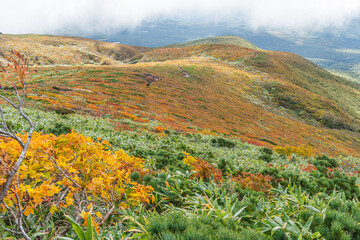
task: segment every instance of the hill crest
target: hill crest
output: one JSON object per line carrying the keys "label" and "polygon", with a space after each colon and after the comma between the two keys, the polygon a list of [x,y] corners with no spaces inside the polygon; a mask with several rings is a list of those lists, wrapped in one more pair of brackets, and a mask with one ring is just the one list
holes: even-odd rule
{"label": "hill crest", "polygon": [[208,44],[218,44],[235,45],[240,46],[251,49],[261,50],[261,49],[252,43],[248,41],[243,38],[236,36],[218,36],[214,37],[211,37],[193,40],[188,42],[182,43],[173,44],[165,46],[163,47],[166,48],[189,47],[192,46]]}
{"label": "hill crest", "polygon": [[89,39],[85,38],[64,36],[40,35],[29,34],[23,35],[16,35],[0,34],[0,49],[6,53],[11,49],[16,49],[27,56],[31,65],[82,65],[86,64],[105,65],[114,65],[125,62],[131,61],[131,59],[137,56],[141,56],[149,48],[132,46]]}

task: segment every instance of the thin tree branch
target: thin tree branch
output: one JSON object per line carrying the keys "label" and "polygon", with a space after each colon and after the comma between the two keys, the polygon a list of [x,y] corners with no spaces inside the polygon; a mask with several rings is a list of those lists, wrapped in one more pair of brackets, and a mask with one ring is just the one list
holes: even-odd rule
{"label": "thin tree branch", "polygon": [[18,195],[16,191],[14,191],[14,193],[16,197],[17,201],[18,217],[17,221],[17,225],[21,232],[21,233],[26,240],[30,240],[32,239],[28,236],[23,227],[23,211],[21,209],[21,202]]}
{"label": "thin tree branch", "polygon": [[115,206],[113,205],[109,211],[107,213],[102,219],[102,220],[99,225],[100,225],[100,226],[104,224],[111,214],[113,214],[114,210],[115,210]]}
{"label": "thin tree branch", "polygon": [[4,198],[5,198],[7,192],[10,187],[11,183],[21,164],[24,159],[29,146],[31,137],[34,130],[34,128],[32,125],[29,134],[28,139],[20,155],[20,156],[12,169],[7,177],[6,181],[1,192],[0,193],[0,203],[2,203]]}
{"label": "thin tree branch", "polygon": [[75,185],[80,188],[83,188],[77,183],[63,171],[61,167],[59,166],[54,158],[48,154],[48,156],[51,162],[53,162],[61,173]]}
{"label": "thin tree branch", "polygon": [[21,116],[26,119],[26,120],[29,124],[31,127],[32,128],[36,127],[35,126],[35,125],[31,120],[23,111],[21,107],[18,109]]}
{"label": "thin tree branch", "polygon": [[[65,197],[69,190],[69,189],[68,185],[64,190],[59,197],[57,201],[58,203]],[[50,213],[49,213],[45,219],[45,222],[48,222],[50,217],[53,215]]]}
{"label": "thin tree branch", "polygon": [[7,131],[8,133],[9,131],[9,130],[5,120],[3,112],[1,108],[0,109],[0,113],[2,121],[2,125],[3,129]]}
{"label": "thin tree branch", "polygon": [[19,109],[22,103],[21,99],[20,98],[19,93],[17,88],[16,83],[13,85],[16,93],[16,96],[19,102],[19,103],[18,107],[19,105]]}
{"label": "thin tree branch", "polygon": [[[10,137],[17,141],[21,145],[22,149],[19,157],[14,165],[8,173],[6,180],[2,187],[0,194],[0,204],[4,204],[5,207],[10,213],[13,217],[20,232],[23,237],[27,240],[31,240],[25,231],[23,227],[23,212],[21,206],[21,201],[15,188],[14,193],[16,197],[17,205],[13,199],[18,213],[16,214],[8,207],[4,201],[4,199],[11,185],[15,175],[18,171],[20,166],[25,158],[35,127],[30,118],[23,112],[22,107],[25,100],[25,82],[26,76],[30,73],[27,71],[28,67],[28,62],[26,58],[18,52],[14,50],[10,51],[14,56],[12,57],[8,56],[4,56],[10,63],[7,68],[11,71],[15,73],[18,77],[22,85],[22,90],[21,97],[16,85],[17,81],[13,83],[14,88],[19,104],[17,107],[14,102],[13,102],[4,96],[0,95],[0,98],[4,100],[13,107],[18,110],[20,115],[29,123],[30,127],[27,138],[26,143],[22,142],[24,141],[14,133],[10,126],[7,125],[5,119],[2,109],[0,108],[1,121],[2,129],[0,129],[0,136]],[[2,67],[0,68],[6,73],[6,68]]]}
{"label": "thin tree branch", "polygon": [[25,82],[23,79],[22,84],[23,88],[22,89],[22,102],[26,101],[25,100]]}
{"label": "thin tree branch", "polygon": [[12,106],[16,109],[18,109],[18,106],[17,106],[10,100],[4,96],[0,95],[0,98],[4,99],[6,101]]}
{"label": "thin tree branch", "polygon": [[16,218],[17,219],[15,214],[11,209],[11,208],[7,206],[7,203],[6,205],[4,201],[3,203],[4,205],[7,210],[8,210],[15,220],[16,222]]}
{"label": "thin tree branch", "polygon": [[13,138],[15,138],[16,135],[15,134],[11,127],[9,126],[8,125],[5,120],[4,113],[3,115],[3,111],[0,107],[0,113],[2,120],[2,125],[4,130],[7,130],[5,131],[0,130],[0,131],[9,133],[9,135]]}
{"label": "thin tree branch", "polygon": [[0,136],[9,137],[13,136],[7,132],[5,132],[1,130],[0,131]]}
{"label": "thin tree branch", "polygon": [[4,230],[9,232],[15,234],[21,235],[21,233],[7,228],[0,222],[0,225],[3,229]]}

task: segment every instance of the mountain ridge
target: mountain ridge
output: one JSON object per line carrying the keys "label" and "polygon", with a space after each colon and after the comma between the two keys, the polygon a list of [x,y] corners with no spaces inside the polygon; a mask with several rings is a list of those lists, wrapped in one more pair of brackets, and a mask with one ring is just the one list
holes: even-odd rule
{"label": "mountain ridge", "polygon": [[252,49],[260,50],[262,49],[258,47],[252,43],[245,39],[237,36],[233,36],[230,35],[226,36],[220,36],[204,38],[194,40],[183,43],[171,44],[160,48],[187,47],[198,45],[211,44],[219,44],[236,45]]}
{"label": "mountain ridge", "polygon": [[148,48],[125,45],[117,43],[113,43],[78,37],[28,34],[22,35],[16,35],[0,34],[0,49],[6,53],[8,53],[10,49],[15,49],[23,53],[28,57],[30,65],[81,65],[85,64],[108,65],[114,65],[128,61],[134,57],[148,50]]}

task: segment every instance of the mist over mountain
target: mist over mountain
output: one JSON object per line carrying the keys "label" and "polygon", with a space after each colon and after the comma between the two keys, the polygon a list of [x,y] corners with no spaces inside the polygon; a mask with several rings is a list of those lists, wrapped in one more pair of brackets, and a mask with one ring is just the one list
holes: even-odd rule
{"label": "mist over mountain", "polygon": [[[180,20],[176,19],[167,19],[145,22],[135,29],[115,31],[104,34],[92,34],[82,33],[80,36],[101,40],[138,46],[151,47],[159,47],[171,44],[182,43],[198,39],[215,36],[223,36],[232,35],[241,37],[253,43],[263,49],[281,51],[292,52],[300,55],[314,62],[327,69],[337,71],[334,73],[346,73],[345,77],[358,79],[360,76],[360,61],[359,57],[360,49],[360,30],[359,32],[360,19],[354,19],[349,24],[344,27],[329,27],[316,31],[275,30],[261,29],[253,29],[242,23],[229,23],[224,20],[214,23],[210,21],[209,22],[199,21],[189,18]],[[76,31],[66,30],[61,34],[76,35]]]}
{"label": "mist over mountain", "polygon": [[[296,1],[274,0],[270,1],[258,0],[224,0],[220,2],[215,0],[201,1],[154,0],[150,2],[141,0],[126,2],[112,0],[98,1],[100,0],[76,1],[65,0],[60,3],[55,0],[51,1],[37,0],[31,2],[23,0],[6,1],[2,7],[5,11],[0,15],[0,32],[11,34],[26,34],[30,33],[89,37],[93,39],[147,47],[157,47],[214,36],[235,35],[246,39],[264,49],[294,52],[303,56],[328,69],[333,69],[334,73],[357,79],[360,74],[358,57],[360,46],[359,42],[360,2],[351,0],[339,1],[308,0]],[[8,21],[15,16],[16,20]]]}

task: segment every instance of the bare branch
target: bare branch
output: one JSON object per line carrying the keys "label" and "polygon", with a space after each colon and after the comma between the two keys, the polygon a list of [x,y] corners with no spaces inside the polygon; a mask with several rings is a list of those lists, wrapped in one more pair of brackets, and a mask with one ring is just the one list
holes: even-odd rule
{"label": "bare branch", "polygon": [[7,132],[12,134],[8,134],[10,135],[14,138],[13,136],[15,136],[15,134],[11,127],[9,126],[8,125],[5,120],[5,118],[2,110],[0,107],[0,113],[2,120],[2,125],[5,131],[6,129],[6,133]]}
{"label": "bare branch", "polygon": [[113,205],[109,211],[107,213],[102,219],[102,220],[99,225],[100,225],[100,226],[104,224],[111,214],[113,214],[114,210],[115,210],[115,206]]}
{"label": "bare branch", "polygon": [[1,108],[0,109],[0,113],[2,121],[2,125],[3,129],[7,131],[8,133],[9,131],[9,130],[5,120],[3,112]]}
{"label": "bare branch", "polygon": [[7,137],[11,137],[11,135],[7,132],[3,132],[5,131],[0,130],[0,136]]}
{"label": "bare branch", "polygon": [[7,210],[8,211],[9,211],[11,215],[12,215],[15,220],[16,220],[16,216],[14,212],[12,211],[10,207],[7,206],[7,204],[3,203],[5,207]]}
{"label": "bare branch", "polygon": [[[2,200],[5,198],[7,191],[10,187],[11,183],[21,164],[24,159],[30,143],[31,137],[33,133],[34,129],[34,126],[31,126],[27,141],[18,159],[13,168],[10,172],[5,183],[1,192],[0,193],[0,203],[4,201]],[[17,139],[19,139],[18,137]]]}
{"label": "bare branch", "polygon": [[19,109],[22,104],[22,101],[21,101],[19,93],[17,88],[16,83],[13,85],[15,90],[16,96],[19,102],[19,103],[18,107],[19,105]]}
{"label": "bare branch", "polygon": [[26,101],[25,100],[25,87],[26,89],[25,85],[25,81],[22,81],[22,87],[23,85],[22,92],[22,102]]}
{"label": "bare branch", "polygon": [[11,233],[21,235],[21,233],[7,228],[0,222],[0,227],[1,225],[2,229]]}
{"label": "bare branch", "polygon": [[20,200],[18,195],[16,191],[14,191],[15,197],[16,195],[17,203],[17,208],[18,212],[17,225],[21,232],[21,233],[26,240],[31,240],[31,239],[26,233],[23,227],[23,213],[21,209],[21,200]]}
{"label": "bare branch", "polygon": [[[21,107],[18,109],[21,116],[25,119],[26,119],[26,120],[29,124],[32,129],[33,127],[34,129],[35,125],[31,120],[23,111]],[[29,133],[31,131],[30,129]]]}
{"label": "bare branch", "polygon": [[[6,195],[12,184],[14,177],[17,173],[20,166],[25,158],[35,127],[30,118],[23,112],[22,107],[25,100],[25,82],[26,76],[30,73],[27,71],[28,67],[28,62],[26,58],[17,51],[13,50],[11,52],[15,57],[7,56],[3,56],[12,63],[8,65],[7,69],[11,71],[17,75],[22,85],[22,92],[21,97],[16,85],[17,81],[13,83],[14,88],[19,104],[18,106],[13,102],[4,96],[0,95],[0,98],[4,100],[13,107],[18,110],[19,114],[30,124],[30,128],[25,144],[22,139],[16,135],[9,125],[6,123],[4,115],[2,109],[0,108],[1,121],[2,129],[0,129],[0,136],[10,137],[17,141],[21,145],[22,149],[19,157],[13,167],[8,171],[8,175],[5,182],[2,186],[2,189],[0,193],[0,204],[4,204],[5,207],[10,213],[13,217],[20,232],[10,230],[10,232],[22,235],[26,240],[31,240],[27,234],[23,227],[23,212],[21,206],[21,201],[15,188],[14,193],[16,197],[16,204],[14,200],[13,201],[15,204],[15,209],[17,209],[17,215],[5,204],[4,199]],[[0,68],[6,73],[6,68],[2,67]],[[6,229],[1,224],[1,227],[7,231],[10,229]],[[2,76],[6,78],[11,75],[5,76],[3,73]]]}
{"label": "bare branch", "polygon": [[[20,99],[16,84],[14,84],[15,91],[18,98],[20,102],[18,107],[14,103],[4,96],[0,95],[0,97],[6,101],[12,106],[19,111],[19,114],[29,123],[30,127],[26,143],[25,143],[18,137],[14,134],[7,132],[3,130],[0,130],[0,134],[3,136],[10,137],[16,140],[21,145],[22,149],[21,153],[17,161],[10,172],[6,179],[6,181],[0,193],[0,204],[2,203],[10,186],[13,179],[26,155],[35,126],[27,115],[23,113],[22,108],[23,101]],[[27,67],[27,60],[21,56],[19,52],[13,50],[12,52],[14,56],[18,58],[19,62],[16,61],[15,58],[7,56],[5,57],[13,64],[8,66],[8,68],[16,72],[18,76],[22,79],[23,88],[24,90],[25,84],[24,79],[27,73],[26,71]],[[2,121],[6,124],[5,120]]]}
{"label": "bare branch", "polygon": [[8,137],[12,138],[17,141],[18,141],[22,148],[24,148],[25,145],[24,144],[22,140],[20,139],[22,138],[20,138],[14,134],[4,131],[0,129],[0,136]]}
{"label": "bare branch", "polygon": [[18,109],[18,106],[17,106],[10,100],[4,96],[0,95],[0,98],[4,99],[4,100],[14,107],[16,109]]}
{"label": "bare branch", "polygon": [[83,188],[77,183],[63,171],[63,169],[59,166],[54,158],[48,154],[49,160],[55,164],[58,169],[63,175],[65,177],[70,180],[73,184],[80,188]]}

